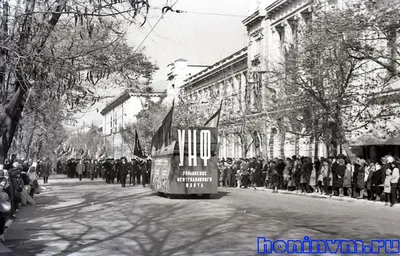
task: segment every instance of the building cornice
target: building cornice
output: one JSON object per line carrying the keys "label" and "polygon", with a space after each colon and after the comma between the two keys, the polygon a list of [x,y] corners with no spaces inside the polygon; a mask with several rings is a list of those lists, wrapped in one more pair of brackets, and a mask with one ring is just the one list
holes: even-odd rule
{"label": "building cornice", "polygon": [[104,116],[105,115],[110,112],[117,107],[126,101],[130,98],[129,92],[128,90],[124,90],[120,95],[116,97],[113,101],[106,105],[106,107],[99,113]]}
{"label": "building cornice", "polygon": [[266,14],[264,13],[266,12],[262,11],[261,12],[258,10],[253,13],[253,14],[249,16],[241,22],[247,27],[252,26],[254,24],[264,19]]}
{"label": "building cornice", "polygon": [[290,3],[294,1],[295,0],[278,0],[267,6],[265,10],[267,14],[268,15],[278,11],[284,8],[290,4]]}
{"label": "building cornice", "polygon": [[[291,3],[295,1],[296,0],[278,0],[271,4],[265,9],[267,18],[271,18],[272,15],[280,11],[285,8]],[[298,11],[303,12],[308,11],[306,12],[310,12],[312,11],[307,9],[312,5],[312,0],[303,0],[303,3],[301,4],[290,12],[285,15],[278,20],[274,21],[272,25],[270,26],[275,26],[275,25],[283,20],[284,20],[291,16],[295,13],[300,12]]]}
{"label": "building cornice", "polygon": [[235,64],[243,60],[247,59],[247,47],[244,48],[225,58],[220,61],[217,62],[211,66],[196,74],[191,76],[188,78],[184,80],[184,84],[182,86],[183,89],[188,86],[191,86],[201,81],[206,78],[211,76],[216,73],[217,73],[222,70],[228,66]]}
{"label": "building cornice", "polygon": [[100,113],[103,116],[115,109],[117,107],[121,105],[132,97],[161,97],[167,94],[165,93],[167,92],[140,92],[132,90],[126,89],[118,96],[104,108],[102,110]]}

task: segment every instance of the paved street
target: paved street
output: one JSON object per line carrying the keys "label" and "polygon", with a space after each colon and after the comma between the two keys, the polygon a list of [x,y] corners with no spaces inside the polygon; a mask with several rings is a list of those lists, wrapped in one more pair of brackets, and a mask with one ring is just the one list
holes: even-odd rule
{"label": "paved street", "polygon": [[256,237],[263,236],[273,239],[302,239],[306,234],[313,239],[363,239],[367,240],[382,238],[388,239],[399,238],[400,220],[400,206],[391,208],[379,203],[349,202],[314,198],[246,189],[221,189],[218,198],[210,200],[198,199],[167,199],[156,195],[146,188],[140,186],[123,188],[119,185],[109,185],[99,181],[82,181],[51,177],[45,191],[37,197],[37,207],[23,207],[15,221],[7,232],[5,246],[2,251],[7,255],[178,255],[256,255]]}

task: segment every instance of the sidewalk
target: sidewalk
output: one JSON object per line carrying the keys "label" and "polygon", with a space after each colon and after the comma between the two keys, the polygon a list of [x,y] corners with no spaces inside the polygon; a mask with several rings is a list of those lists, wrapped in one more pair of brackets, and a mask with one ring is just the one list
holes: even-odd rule
{"label": "sidewalk", "polygon": [[[358,199],[347,197],[330,196],[326,195],[322,195],[318,193],[302,193],[294,191],[280,190],[278,190],[278,194],[288,194],[298,196],[310,197],[314,198],[327,199],[338,201],[342,201],[355,203],[355,202],[359,203],[368,204],[385,204],[385,202],[383,201],[370,201],[366,199]],[[272,189],[268,189],[264,187],[257,187],[257,191],[262,191],[273,194]],[[396,208],[400,209],[400,204],[398,203],[391,207],[387,206],[390,208]],[[254,189],[252,188],[247,188],[250,189]]]}
{"label": "sidewalk", "polygon": [[[28,206],[24,206],[18,211],[16,220],[8,220],[6,223],[6,228],[5,234],[6,240],[5,244],[7,244],[7,238],[11,237],[9,235],[13,236],[14,235],[12,234],[17,232],[13,231],[10,232],[11,226],[12,224],[14,229],[16,224],[17,226],[17,227],[16,227],[21,235],[21,237],[26,236],[26,231],[18,227],[20,225],[24,226],[23,225],[25,221],[28,221],[30,216],[36,211],[36,207],[33,205],[26,205]],[[0,243],[0,255],[15,255],[12,250],[1,242]],[[52,184],[50,185],[50,189],[48,184],[44,185],[43,180],[39,180],[39,185],[41,186],[42,190],[41,194],[48,192],[52,190],[51,185],[55,186]],[[52,179],[58,182],[66,177],[65,176],[65,175],[52,174]],[[13,225],[14,221],[16,223]]]}

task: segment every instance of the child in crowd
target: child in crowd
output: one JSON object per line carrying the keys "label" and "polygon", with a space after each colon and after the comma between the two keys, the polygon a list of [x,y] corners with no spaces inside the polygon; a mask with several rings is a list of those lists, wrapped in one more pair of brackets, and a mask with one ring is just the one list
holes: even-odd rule
{"label": "child in crowd", "polygon": [[322,170],[320,170],[318,171],[317,182],[317,187],[319,191],[320,194],[322,195],[324,191],[323,186],[323,174]]}
{"label": "child in crowd", "polygon": [[386,175],[384,183],[385,203],[386,207],[391,201],[391,183],[392,175],[391,177],[392,171],[389,169],[386,170]]}

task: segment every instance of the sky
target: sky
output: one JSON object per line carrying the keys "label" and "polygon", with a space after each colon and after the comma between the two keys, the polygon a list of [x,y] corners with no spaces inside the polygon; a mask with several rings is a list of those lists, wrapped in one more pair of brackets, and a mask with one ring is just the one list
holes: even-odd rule
{"label": "sky", "polygon": [[[189,64],[211,65],[220,60],[239,50],[247,45],[246,30],[242,22],[248,14],[249,0],[177,0],[149,0],[151,8],[144,26],[133,25],[128,29],[127,36],[128,42],[136,49],[143,50],[152,62],[156,63],[159,69],[153,76],[153,82],[157,82],[161,80],[166,80],[167,76],[167,65],[180,58],[186,59]],[[97,109],[101,110],[105,106],[106,102],[102,102],[97,104],[78,116],[78,126],[81,126],[83,122],[89,125],[94,122],[101,125],[102,116],[97,111]],[[180,10],[188,12],[184,13],[167,12],[161,20],[159,20],[162,14],[161,8],[167,5],[170,6],[176,2],[173,10]],[[113,93],[117,94],[121,93],[117,89]],[[147,40],[143,39],[148,35]],[[138,21],[142,20],[138,17]],[[153,27],[153,31],[149,33]]]}

